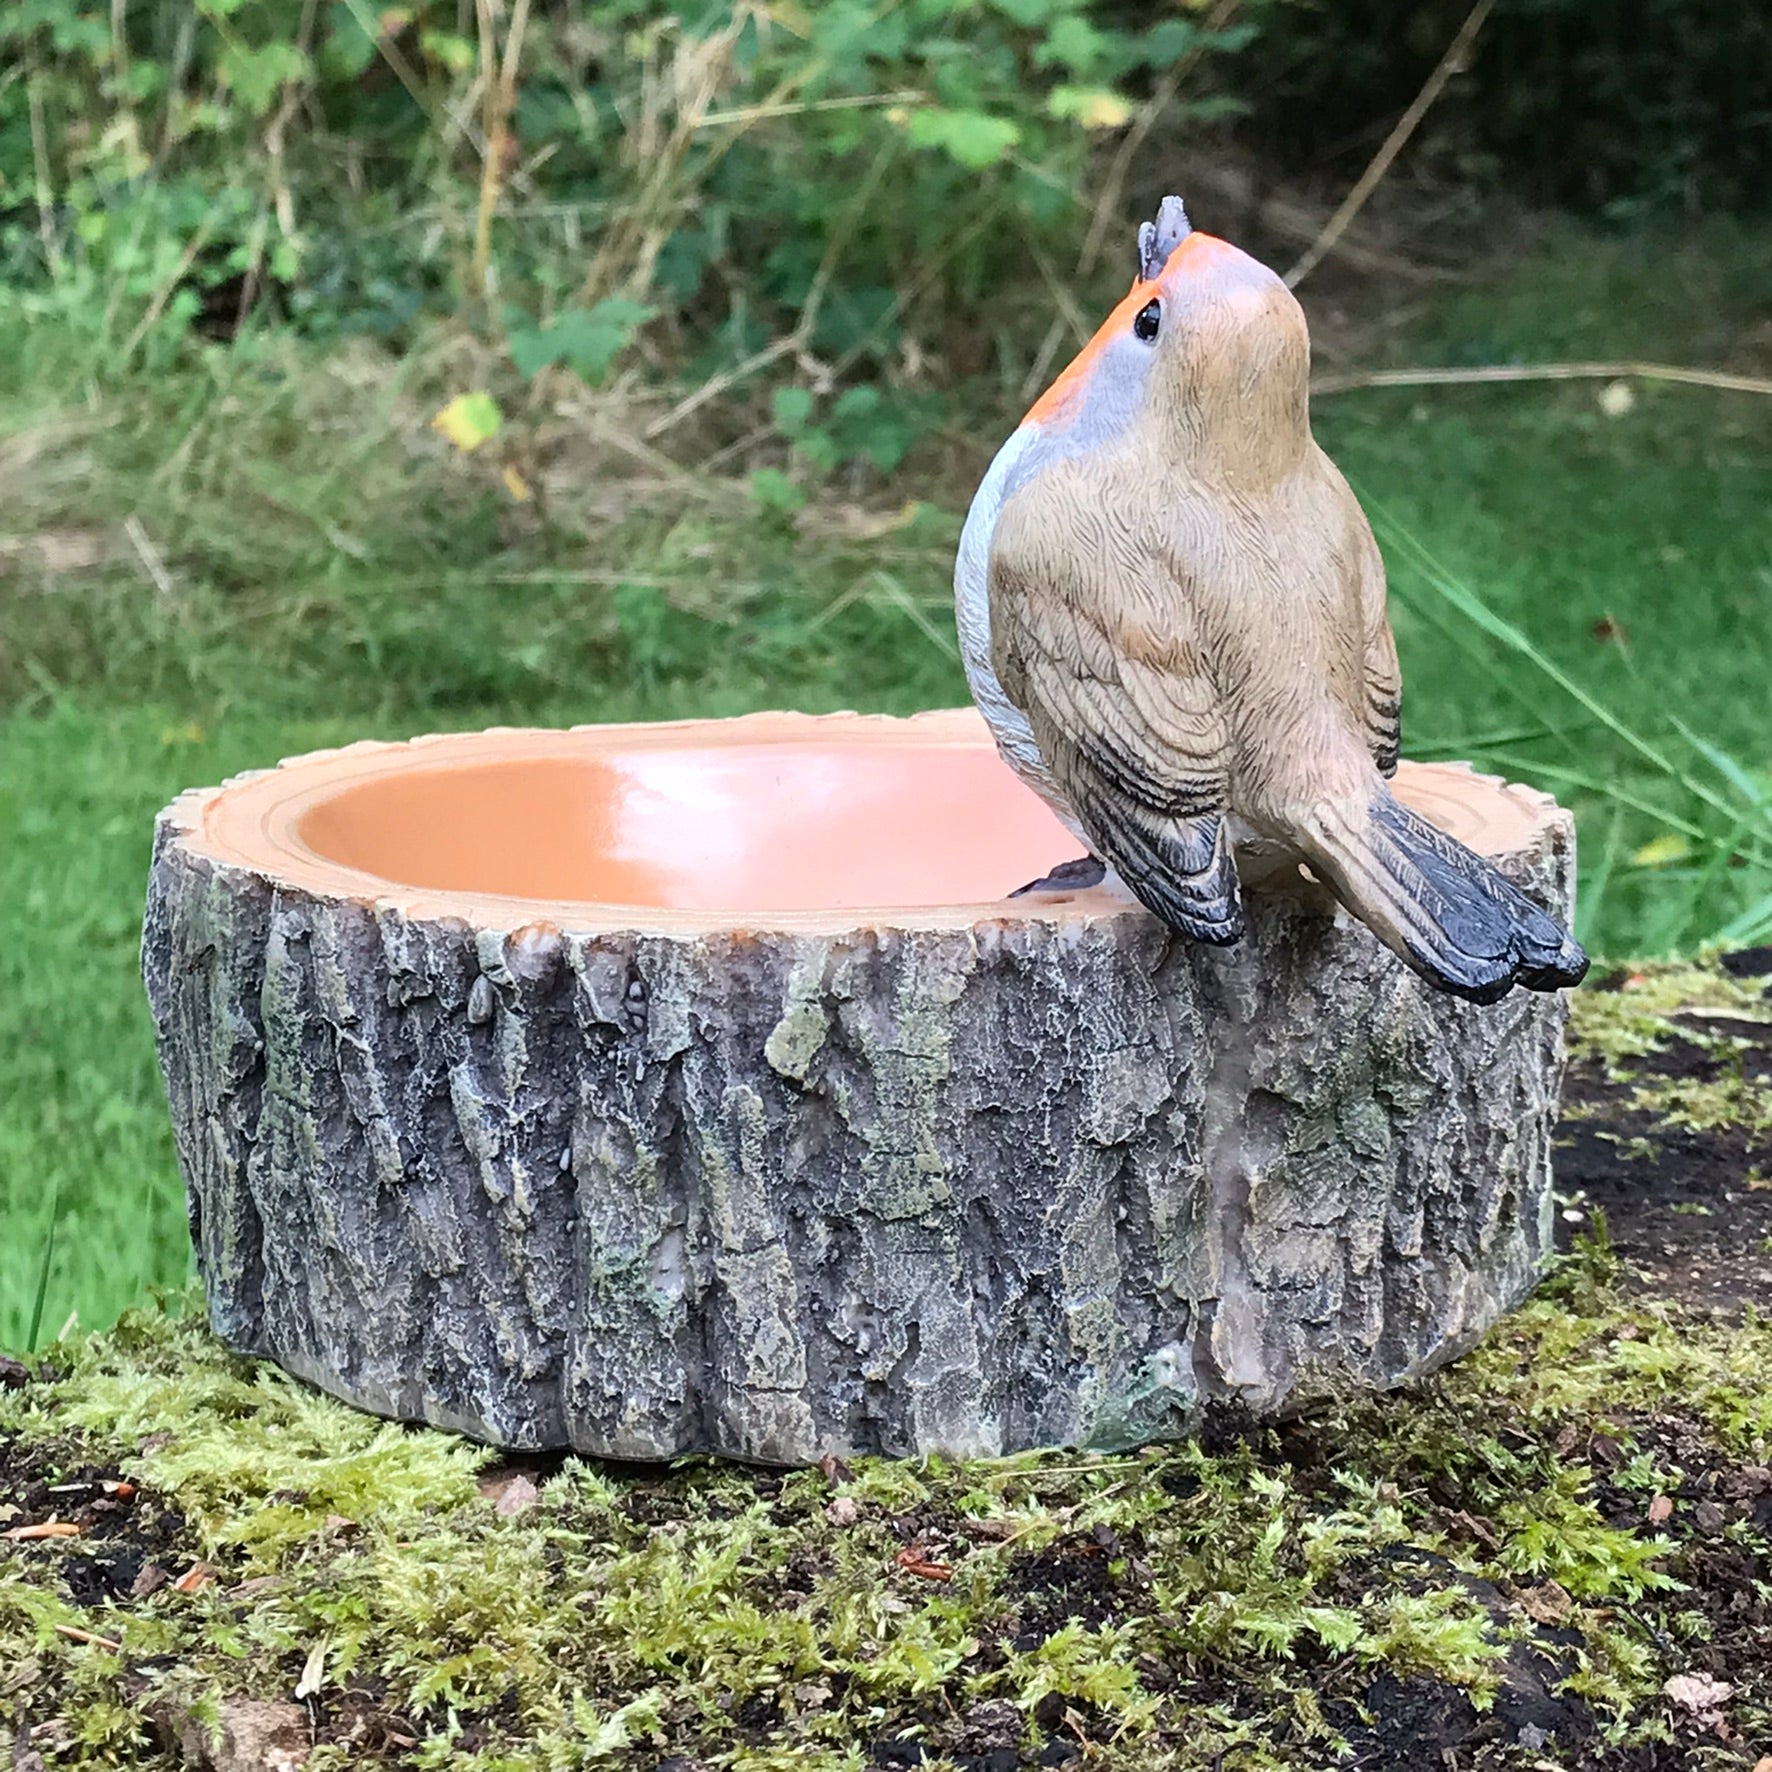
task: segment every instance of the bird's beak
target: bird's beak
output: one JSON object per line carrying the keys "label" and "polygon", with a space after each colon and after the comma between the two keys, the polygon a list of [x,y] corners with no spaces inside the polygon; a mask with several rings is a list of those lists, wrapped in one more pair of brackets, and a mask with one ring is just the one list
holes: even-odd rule
{"label": "bird's beak", "polygon": [[1142,223],[1138,232],[1138,272],[1141,281],[1150,282],[1160,276],[1171,254],[1192,231],[1182,200],[1178,196],[1170,195],[1163,198],[1155,222]]}

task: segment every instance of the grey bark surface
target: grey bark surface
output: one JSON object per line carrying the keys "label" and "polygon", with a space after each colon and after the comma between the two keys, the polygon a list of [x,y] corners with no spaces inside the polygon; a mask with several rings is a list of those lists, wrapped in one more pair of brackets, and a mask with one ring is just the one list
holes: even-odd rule
{"label": "grey bark surface", "polygon": [[[994,1454],[1061,1443],[1110,1448],[1188,1433],[1215,1400],[1268,1412],[1325,1387],[1395,1383],[1453,1356],[1529,1290],[1550,1245],[1550,1144],[1561,1071],[1565,999],[1519,992],[1483,1009],[1435,994],[1304,882],[1252,891],[1248,938],[1225,952],[1175,939],[1140,908],[1094,918],[1035,910],[962,929],[861,928],[843,935],[496,932],[300,893],[198,853],[163,819],[150,888],[143,961],[211,1317],[222,1337],[374,1412],[446,1426],[504,1445],[651,1459],[697,1450],[792,1463],[835,1452]],[[1566,917],[1573,897],[1572,827],[1554,813],[1529,852],[1499,859],[1514,881]]]}

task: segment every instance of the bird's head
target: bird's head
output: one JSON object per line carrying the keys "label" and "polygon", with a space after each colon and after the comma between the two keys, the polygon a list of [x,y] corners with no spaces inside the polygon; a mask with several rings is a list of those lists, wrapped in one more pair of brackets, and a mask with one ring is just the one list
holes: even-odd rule
{"label": "bird's head", "polygon": [[1163,447],[1200,472],[1215,464],[1245,476],[1284,473],[1308,445],[1308,338],[1302,309],[1277,275],[1231,243],[1191,229],[1179,197],[1165,197],[1155,220],[1139,228],[1137,274],[1130,292],[1026,416],[1044,428],[1072,430],[1080,443],[1106,442],[1137,426],[1139,447]]}

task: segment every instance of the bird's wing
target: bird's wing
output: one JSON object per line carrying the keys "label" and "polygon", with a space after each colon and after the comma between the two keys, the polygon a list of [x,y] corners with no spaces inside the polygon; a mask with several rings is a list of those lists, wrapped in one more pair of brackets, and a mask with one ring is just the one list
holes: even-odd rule
{"label": "bird's wing", "polygon": [[1237,941],[1243,928],[1237,880],[1224,821],[1230,749],[1228,728],[1216,689],[1204,669],[1182,587],[1082,498],[1060,513],[1032,485],[1006,503],[993,540],[989,579],[993,662],[1006,694],[1026,714],[1047,765],[1096,850],[1152,912],[1196,939],[1222,944]]}

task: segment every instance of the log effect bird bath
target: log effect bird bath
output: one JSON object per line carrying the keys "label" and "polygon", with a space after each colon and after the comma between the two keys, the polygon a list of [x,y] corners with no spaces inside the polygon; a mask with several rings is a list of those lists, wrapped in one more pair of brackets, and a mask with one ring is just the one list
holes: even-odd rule
{"label": "log effect bird bath", "polygon": [[[1482,1009],[1433,993],[1293,868],[1252,890],[1249,935],[1231,951],[1192,945],[1104,888],[1025,901],[1000,896],[1074,847],[967,710],[914,717],[802,716],[446,736],[320,753],[179,798],[159,819],[143,960],[212,1321],[224,1338],[374,1412],[448,1426],[503,1445],[656,1459],[696,1450],[791,1463],[833,1452],[992,1454],[1065,1443],[1107,1448],[1187,1433],[1214,1399],[1270,1412],[1305,1390],[1394,1382],[1452,1356],[1530,1288],[1549,1245],[1550,1165],[1566,999],[1521,991]],[[1396,791],[1565,918],[1573,907],[1573,825],[1547,797],[1451,765],[1402,765]]]}

